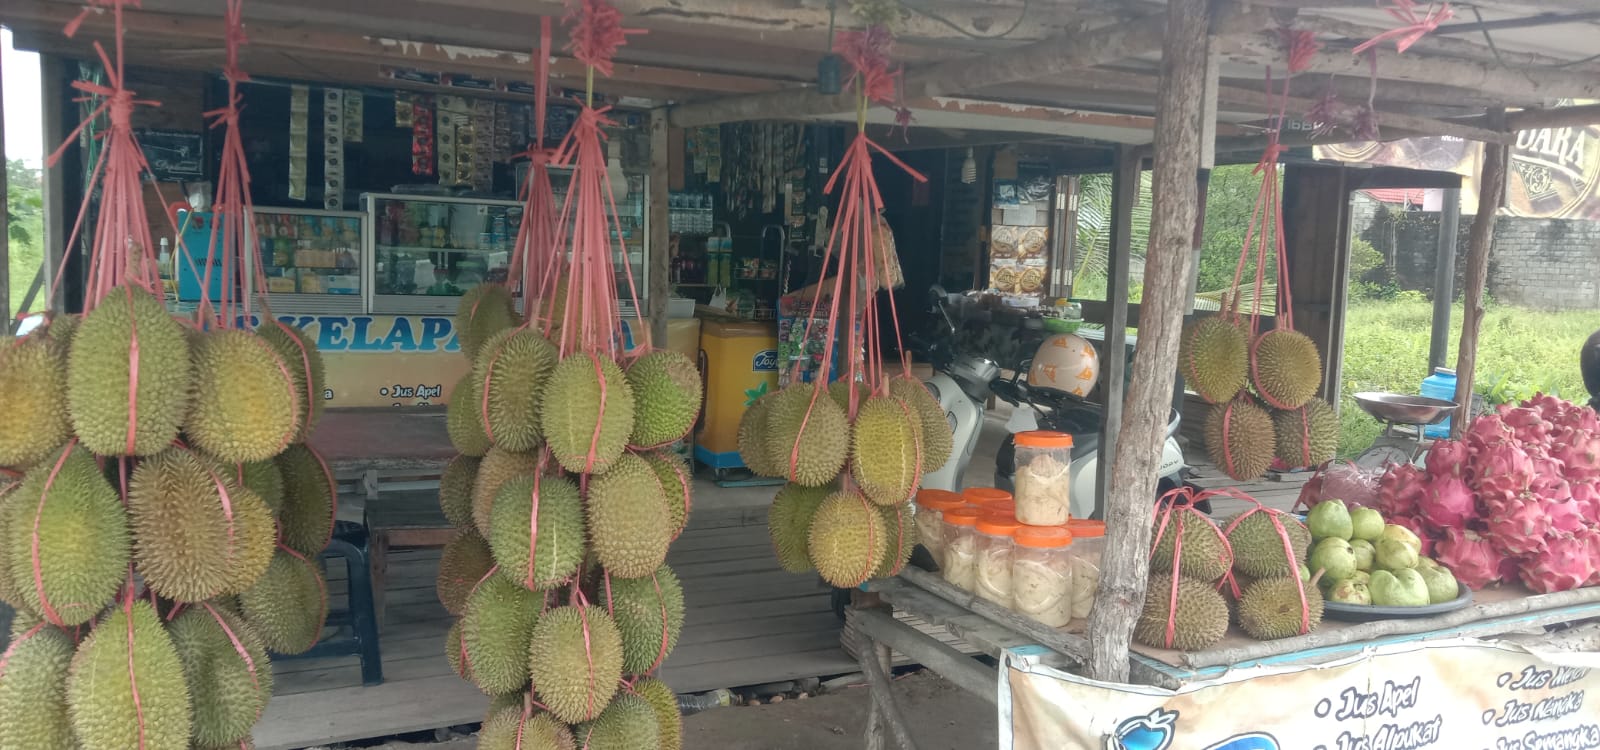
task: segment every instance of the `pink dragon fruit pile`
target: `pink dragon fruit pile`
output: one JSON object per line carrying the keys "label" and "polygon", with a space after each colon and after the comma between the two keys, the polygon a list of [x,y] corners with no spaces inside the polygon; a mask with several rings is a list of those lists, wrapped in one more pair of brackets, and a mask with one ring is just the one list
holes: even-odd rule
{"label": "pink dragon fruit pile", "polygon": [[1542,394],[1516,407],[1502,406],[1497,413],[1473,420],[1462,441],[1438,441],[1428,451],[1425,470],[1411,465],[1393,465],[1379,481],[1378,507],[1389,521],[1410,528],[1423,539],[1424,552],[1449,568],[1461,582],[1474,589],[1519,580],[1535,592],[1546,593],[1600,584],[1600,417],[1594,410]]}

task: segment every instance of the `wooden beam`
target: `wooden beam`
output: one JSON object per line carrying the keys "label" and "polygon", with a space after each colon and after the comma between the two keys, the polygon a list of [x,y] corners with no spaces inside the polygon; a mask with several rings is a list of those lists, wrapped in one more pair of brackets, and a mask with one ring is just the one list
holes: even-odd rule
{"label": "wooden beam", "polygon": [[1348,214],[1349,190],[1346,180],[1348,169],[1341,165],[1313,166],[1293,164],[1284,169],[1282,201],[1284,239],[1288,277],[1278,283],[1287,287],[1293,299],[1292,315],[1295,328],[1313,341],[1322,357],[1323,377],[1317,395],[1336,404],[1340,385],[1349,247]]}
{"label": "wooden beam", "polygon": [[1442,207],[1440,213],[1440,228],[1435,261],[1435,275],[1433,291],[1434,304],[1430,339],[1429,372],[1424,376],[1431,376],[1434,369],[1446,366],[1449,346],[1450,323],[1455,289],[1455,271],[1461,207],[1460,188],[1442,190]]}
{"label": "wooden beam", "polygon": [[1507,113],[1505,117],[1505,131],[1514,132],[1552,128],[1583,127],[1600,123],[1600,104],[1583,105],[1540,109],[1528,109]]}
{"label": "wooden beam", "polygon": [[647,184],[649,202],[647,250],[648,277],[647,306],[652,347],[664,349],[668,347],[668,314],[671,289],[670,275],[669,152],[669,130],[665,109],[658,108],[651,110],[649,119],[650,139],[649,170]]}
{"label": "wooden beam", "polygon": [[[1497,53],[1486,45],[1465,39],[1438,36],[1430,34],[1415,41],[1408,50],[1408,54],[1436,55],[1525,68],[1539,68],[1553,66],[1569,65],[1572,61],[1552,55],[1514,51],[1502,49]],[[1322,15],[1300,14],[1295,26],[1325,36],[1338,36],[1358,44],[1387,31],[1392,27],[1359,23]],[[1583,66],[1570,66],[1575,70],[1583,70]]]}
{"label": "wooden beam", "polygon": [[[866,608],[852,608],[845,613],[850,627],[874,641],[881,643],[906,656],[959,687],[992,704],[997,702],[997,672],[950,646],[892,617],[886,609]],[[857,648],[866,651],[862,643]]]}
{"label": "wooden beam", "polygon": [[[8,180],[9,164],[5,145],[3,63],[0,63],[0,314],[8,325],[12,317],[9,294],[10,285],[9,272],[10,259],[9,204]],[[7,621],[11,618],[8,607],[5,612]]]}
{"label": "wooden beam", "polygon": [[1088,624],[1091,649],[1087,673],[1092,679],[1125,682],[1129,668],[1128,649],[1133,629],[1145,602],[1151,529],[1150,507],[1157,485],[1157,467],[1172,398],[1183,312],[1183,292],[1187,284],[1198,201],[1197,174],[1200,166],[1203,102],[1195,93],[1205,91],[1212,15],[1209,0],[1168,0],[1154,147],[1152,223],[1144,277],[1145,289],[1140,336],[1141,355],[1134,360],[1119,439],[1109,467],[1114,479],[1106,513],[1107,537],[1100,582]]}
{"label": "wooden beam", "polygon": [[[1127,367],[1126,349],[1133,221],[1133,213],[1139,197],[1143,161],[1133,147],[1123,146],[1116,151],[1112,193],[1110,237],[1107,273],[1107,294],[1108,314],[1105,324],[1102,371],[1104,394],[1104,407],[1098,452],[1103,466],[1107,457],[1114,455],[1121,426]],[[1095,519],[1103,519],[1112,490],[1112,473],[1100,470],[1096,477]]]}
{"label": "wooden beam", "polygon": [[[1504,204],[1508,163],[1510,159],[1509,144],[1485,145],[1483,166],[1478,184],[1479,188],[1478,210],[1470,229],[1464,286],[1464,306],[1463,325],[1457,355],[1455,400],[1460,406],[1451,421],[1452,438],[1460,439],[1471,420],[1470,405],[1474,387],[1478,340],[1484,313],[1483,299],[1488,277],[1488,265],[1498,211]],[[1500,121],[1504,116],[1503,109],[1489,112],[1490,121]]]}
{"label": "wooden beam", "polygon": [[[56,312],[66,312],[65,303],[69,278],[57,284],[58,277],[63,271],[63,260],[71,249],[66,247],[78,206],[68,207],[65,192],[66,185],[75,178],[67,176],[65,167],[58,165],[53,167],[42,163],[41,180],[43,196],[43,238],[42,287],[46,289],[45,298],[40,304],[44,309]],[[66,105],[69,76],[60,56],[40,54],[41,101],[40,106],[41,130],[46,155],[51,152],[71,128],[63,120]]]}

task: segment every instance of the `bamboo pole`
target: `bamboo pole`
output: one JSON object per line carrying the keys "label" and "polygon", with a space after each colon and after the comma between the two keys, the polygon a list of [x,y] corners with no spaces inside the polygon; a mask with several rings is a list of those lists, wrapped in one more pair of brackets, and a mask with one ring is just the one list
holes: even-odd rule
{"label": "bamboo pole", "polygon": [[[1451,425],[1452,438],[1460,439],[1471,419],[1471,400],[1474,384],[1478,340],[1484,313],[1483,298],[1488,276],[1488,264],[1498,210],[1504,202],[1509,151],[1507,144],[1485,144],[1484,161],[1479,183],[1478,211],[1470,229],[1464,286],[1464,303],[1463,326],[1457,354],[1457,388],[1454,399],[1460,405]],[[1494,110],[1489,113],[1489,120],[1496,125],[1504,125],[1504,110]]]}
{"label": "bamboo pole", "polygon": [[1141,355],[1134,360],[1118,444],[1110,464],[1112,491],[1106,507],[1107,539],[1100,583],[1088,624],[1090,649],[1089,677],[1118,683],[1128,679],[1128,644],[1145,599],[1151,527],[1151,504],[1157,484],[1157,465],[1172,397],[1183,312],[1183,292],[1187,285],[1198,200],[1197,174],[1200,167],[1202,119],[1207,104],[1195,93],[1207,91],[1208,41],[1212,20],[1209,0],[1169,0],[1156,111],[1157,119],[1154,146],[1152,226],[1148,245],[1140,336]]}

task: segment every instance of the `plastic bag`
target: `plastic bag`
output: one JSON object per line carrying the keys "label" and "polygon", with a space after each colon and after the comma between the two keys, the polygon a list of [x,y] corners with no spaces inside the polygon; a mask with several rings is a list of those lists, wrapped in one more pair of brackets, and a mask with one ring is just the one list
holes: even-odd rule
{"label": "plastic bag", "polygon": [[1365,469],[1347,461],[1333,461],[1324,464],[1304,486],[1294,507],[1296,511],[1309,509],[1324,500],[1331,499],[1343,500],[1350,507],[1376,507],[1378,502],[1378,483],[1383,471]]}

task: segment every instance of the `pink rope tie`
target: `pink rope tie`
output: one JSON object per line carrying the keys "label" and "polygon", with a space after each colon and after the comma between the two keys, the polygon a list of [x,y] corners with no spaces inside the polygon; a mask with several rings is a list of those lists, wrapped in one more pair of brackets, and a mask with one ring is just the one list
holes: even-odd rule
{"label": "pink rope tie", "polygon": [[42,574],[40,529],[42,522],[42,516],[49,494],[65,463],[77,443],[77,439],[73,438],[62,451],[47,477],[34,513],[30,543],[30,553],[31,569],[35,591],[39,599],[43,616],[48,622],[58,627],[65,627],[65,623],[57,612],[45,590]]}

